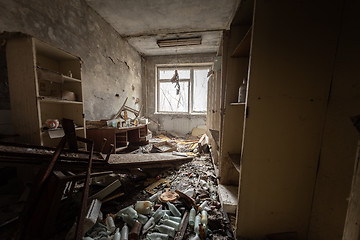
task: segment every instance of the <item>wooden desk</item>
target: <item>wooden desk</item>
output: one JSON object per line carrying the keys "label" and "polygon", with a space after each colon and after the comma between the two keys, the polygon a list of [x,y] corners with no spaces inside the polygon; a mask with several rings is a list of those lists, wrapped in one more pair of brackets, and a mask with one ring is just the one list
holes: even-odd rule
{"label": "wooden desk", "polygon": [[91,129],[87,129],[86,134],[88,138],[94,140],[94,150],[100,152],[104,137],[107,141],[103,151],[104,153],[108,153],[110,150],[110,144],[114,144],[114,148],[113,153],[127,147],[128,145],[132,145],[139,146],[148,144],[147,134],[148,130],[148,126],[143,124],[139,125],[130,127],[119,128],[107,127]]}

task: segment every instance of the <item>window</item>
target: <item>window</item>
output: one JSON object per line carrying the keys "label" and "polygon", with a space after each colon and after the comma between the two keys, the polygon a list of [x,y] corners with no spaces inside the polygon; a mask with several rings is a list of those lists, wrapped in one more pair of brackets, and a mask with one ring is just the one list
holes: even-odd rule
{"label": "window", "polygon": [[[187,67],[183,66],[179,67],[157,67],[157,112],[162,113],[206,113],[207,107],[207,82],[208,78],[207,75],[211,68],[210,64],[205,66],[201,66]],[[178,75],[177,81],[174,81],[175,70]]]}

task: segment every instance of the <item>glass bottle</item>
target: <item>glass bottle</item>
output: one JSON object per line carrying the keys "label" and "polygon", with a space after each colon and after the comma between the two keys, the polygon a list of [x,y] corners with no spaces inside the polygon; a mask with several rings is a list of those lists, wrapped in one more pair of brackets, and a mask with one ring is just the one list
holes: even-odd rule
{"label": "glass bottle", "polygon": [[175,235],[175,228],[169,226],[163,225],[158,225],[154,227],[156,228],[155,229],[162,233],[164,233],[168,235],[173,238]]}
{"label": "glass bottle", "polygon": [[116,216],[121,217],[121,214],[126,214],[133,218],[137,218],[138,217],[138,213],[137,212],[133,207],[132,205],[131,205],[127,207],[122,209],[117,213],[116,212]]}
{"label": "glass bottle", "polygon": [[195,218],[194,229],[195,233],[199,234],[199,226],[201,223],[201,217],[199,213]]}
{"label": "glass bottle", "polygon": [[192,227],[194,227],[195,219],[196,211],[193,206],[191,210],[190,209],[189,220],[189,225]]}
{"label": "glass bottle", "polygon": [[151,217],[148,221],[144,226],[142,231],[143,235],[145,233],[149,230],[155,226],[155,221],[154,217]]}
{"label": "glass bottle", "polygon": [[161,223],[167,226],[169,226],[175,228],[176,231],[178,231],[180,226],[181,225],[177,222],[173,221],[169,219],[163,219],[165,220],[160,220]]}
{"label": "glass bottle", "polygon": [[150,233],[146,235],[146,238],[152,240],[168,240],[169,236],[167,234],[154,232],[155,233]]}
{"label": "glass bottle", "polygon": [[205,225],[207,225],[208,221],[208,215],[206,211],[204,209],[201,213],[201,223]]}
{"label": "glass bottle", "polygon": [[158,222],[163,215],[165,214],[162,209],[162,204],[154,213],[153,215],[152,215],[156,223],[157,222]]}
{"label": "glass bottle", "polygon": [[197,233],[195,233],[197,234],[191,237],[190,236],[190,240],[201,240]]}
{"label": "glass bottle", "polygon": [[157,201],[159,196],[162,192],[161,191],[157,192],[156,194],[153,194],[150,198],[149,196],[149,201],[153,202]]}
{"label": "glass bottle", "polygon": [[121,240],[128,240],[128,235],[129,229],[126,223],[125,223],[121,231]]}
{"label": "glass bottle", "polygon": [[144,224],[148,221],[148,217],[142,214],[138,214],[138,218],[137,218],[140,223],[143,224]]}
{"label": "glass bottle", "polygon": [[113,240],[121,240],[121,236],[119,230],[119,228],[116,228],[116,229]]}
{"label": "glass bottle", "polygon": [[111,233],[115,231],[116,227],[115,226],[114,221],[111,215],[107,214],[106,223],[107,228]]}
{"label": "glass bottle", "polygon": [[169,209],[173,215],[177,217],[181,217],[181,213],[179,211],[172,203],[168,202],[167,203],[167,204],[169,208]]}

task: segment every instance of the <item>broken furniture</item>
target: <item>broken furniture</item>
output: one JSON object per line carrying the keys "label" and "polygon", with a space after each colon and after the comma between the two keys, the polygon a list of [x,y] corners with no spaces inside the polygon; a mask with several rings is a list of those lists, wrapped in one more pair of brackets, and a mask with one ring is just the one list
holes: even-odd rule
{"label": "broken furniture", "polygon": [[142,105],[139,110],[134,109],[130,107],[126,106],[126,103],[128,99],[128,97],[127,97],[124,102],[122,106],[114,117],[113,119],[116,119],[120,117],[124,119],[125,121],[126,119],[124,118],[128,118],[123,116],[126,114],[122,112],[127,111],[132,112],[135,116],[135,118],[138,118],[141,112],[142,108]]}
{"label": "broken furniture", "polygon": [[[21,37],[7,39],[6,52],[7,65],[11,107],[13,126],[19,136],[17,142],[56,147],[61,138],[51,138],[49,134],[51,130],[45,130],[43,127],[47,119],[61,119],[66,118],[73,119],[76,125],[76,136],[85,137],[85,126],[82,87],[81,68],[81,59],[64,51],[51,46],[35,38],[23,34]],[[84,147],[85,143],[81,143],[80,147]]]}
{"label": "broken furniture", "polygon": [[[16,239],[48,239],[54,234],[57,223],[56,220],[58,216],[59,205],[66,187],[66,182],[75,180],[80,180],[85,179],[81,208],[77,223],[76,239],[79,240],[83,238],[83,228],[87,205],[91,171],[93,156],[93,144],[91,140],[85,139],[80,137],[76,137],[75,130],[72,120],[64,120],[67,126],[65,130],[67,134],[63,137],[54,152],[50,162],[49,163],[46,168],[41,168],[38,173],[37,178],[34,182],[29,196],[22,213],[19,219],[18,228],[15,233]],[[83,142],[89,145],[90,152],[88,152],[88,157],[86,175],[81,176],[80,179],[76,175],[67,177],[59,171],[54,171],[54,168],[59,158],[61,153],[64,149],[66,141],[71,149],[77,149],[77,141]]]}
{"label": "broken furniture", "polygon": [[[87,129],[86,133],[89,139],[92,139],[94,142],[94,147],[95,151],[99,151],[109,152],[112,144],[115,146],[111,153],[115,153],[125,148],[129,145],[136,146],[140,146],[148,144],[148,138],[147,136],[148,132],[148,128],[147,124],[141,125],[129,127],[119,128],[107,127]],[[105,137],[107,141],[103,147],[102,147],[104,139]]]}
{"label": "broken furniture", "polygon": [[[194,157],[190,156],[185,157],[172,155],[172,153],[133,154],[110,154],[108,162],[104,160],[107,157],[94,151],[92,169],[95,171],[110,171],[126,173],[131,169],[144,168],[151,169],[174,167],[191,161]],[[0,166],[37,166],[48,163],[55,150],[54,148],[49,147],[28,145],[24,144],[4,143],[0,142]],[[83,151],[75,152],[68,150],[64,150],[61,154],[56,166],[56,170],[68,170],[68,169],[85,171],[87,167],[88,157],[88,152]]]}

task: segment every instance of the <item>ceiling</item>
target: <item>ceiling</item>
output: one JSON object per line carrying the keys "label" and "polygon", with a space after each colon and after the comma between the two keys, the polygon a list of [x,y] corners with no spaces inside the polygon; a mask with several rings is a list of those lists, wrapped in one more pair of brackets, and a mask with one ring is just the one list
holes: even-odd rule
{"label": "ceiling", "polygon": [[[146,56],[161,55],[184,54],[217,52],[221,40],[222,30],[228,29],[234,16],[240,0],[160,0],[153,1],[147,0],[86,0],[88,4],[116,29],[120,35],[124,37],[137,51]],[[157,40],[195,37],[201,36],[202,40],[200,45],[169,47],[159,48],[157,44]]]}

